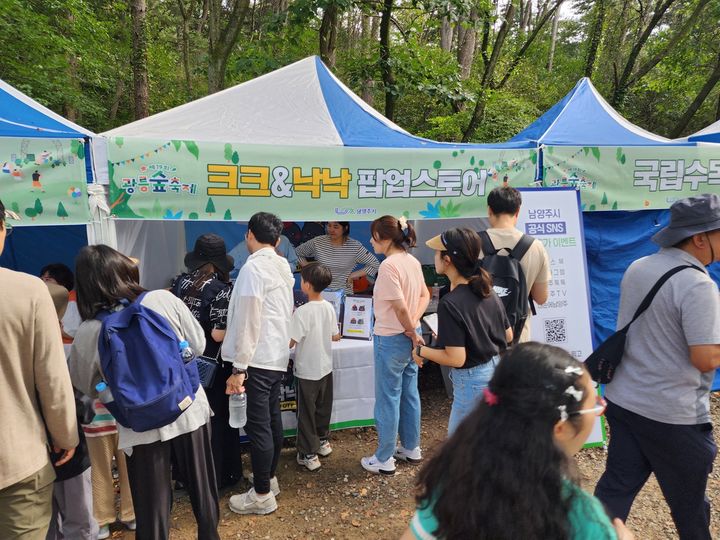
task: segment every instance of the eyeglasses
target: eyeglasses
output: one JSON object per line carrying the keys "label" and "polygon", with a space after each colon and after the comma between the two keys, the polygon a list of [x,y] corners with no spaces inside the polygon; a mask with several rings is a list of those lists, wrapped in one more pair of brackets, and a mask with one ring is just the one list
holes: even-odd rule
{"label": "eyeglasses", "polygon": [[588,409],[584,409],[570,413],[570,415],[574,415],[591,414],[597,416],[602,416],[607,408],[607,402],[603,397],[598,395],[596,398],[596,406]]}

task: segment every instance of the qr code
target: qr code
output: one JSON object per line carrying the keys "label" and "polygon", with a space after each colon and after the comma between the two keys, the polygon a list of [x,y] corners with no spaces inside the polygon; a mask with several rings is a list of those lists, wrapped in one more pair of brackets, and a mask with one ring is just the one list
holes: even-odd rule
{"label": "qr code", "polygon": [[553,319],[545,319],[544,323],[545,343],[563,343],[567,341],[566,328],[566,319],[562,318],[557,318]]}

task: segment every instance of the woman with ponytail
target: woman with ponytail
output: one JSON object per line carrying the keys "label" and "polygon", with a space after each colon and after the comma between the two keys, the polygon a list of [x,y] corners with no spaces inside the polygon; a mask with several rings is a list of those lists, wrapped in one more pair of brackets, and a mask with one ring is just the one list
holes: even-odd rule
{"label": "woman with ponytail", "polygon": [[446,275],[450,281],[450,292],[441,298],[438,307],[438,339],[436,348],[418,345],[413,355],[418,366],[425,359],[450,367],[450,378],[453,384],[453,402],[447,431],[452,434],[463,418],[471,412],[479,400],[499,361],[499,354],[504,351],[512,340],[512,331],[504,307],[492,287],[492,282],[488,273],[480,267],[478,258],[481,250],[481,240],[475,231],[465,228],[453,228],[427,241],[426,245],[435,251],[435,267],[437,273]]}
{"label": "woman with ponytail", "polygon": [[579,487],[571,458],[580,450],[590,434],[597,416],[604,412],[605,403],[597,394],[588,373],[580,363],[561,348],[530,342],[516,346],[502,358],[484,394],[484,398],[421,471],[418,478],[417,511],[401,540],[422,539],[464,540],[470,538],[481,540],[581,540],[630,540],[634,537],[619,519],[611,522],[598,500]]}
{"label": "woman with ponytail", "polygon": [[[422,459],[420,445],[420,400],[417,385],[418,367],[413,361],[412,355],[413,347],[423,342],[419,332],[419,321],[429,302],[429,295],[419,261],[406,251],[417,243],[414,229],[404,216],[398,219],[392,216],[382,216],[371,223],[371,243],[376,253],[386,256],[380,265],[373,293],[375,318],[374,331],[375,388],[375,420],[378,437],[378,446],[375,455],[361,458],[361,467],[372,473],[390,475],[395,473],[395,458],[412,463],[419,463]],[[401,444],[396,447],[399,434]]]}

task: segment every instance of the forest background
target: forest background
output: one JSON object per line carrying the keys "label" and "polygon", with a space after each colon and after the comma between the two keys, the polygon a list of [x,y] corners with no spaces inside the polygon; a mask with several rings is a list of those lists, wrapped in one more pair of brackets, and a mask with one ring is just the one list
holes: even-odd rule
{"label": "forest background", "polygon": [[720,0],[134,0],[0,0],[0,78],[47,106],[96,133],[153,114],[256,77],[313,54],[318,54],[337,76],[371,105],[411,133],[438,140],[490,142],[507,140],[537,118],[572,88],[579,78],[587,75],[610,103],[633,122],[653,132],[672,138],[691,133],[720,118]]}

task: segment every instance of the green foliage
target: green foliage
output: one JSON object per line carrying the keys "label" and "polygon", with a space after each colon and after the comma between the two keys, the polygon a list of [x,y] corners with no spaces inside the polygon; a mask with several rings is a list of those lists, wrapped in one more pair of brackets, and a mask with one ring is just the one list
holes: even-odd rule
{"label": "green foliage", "polygon": [[210,215],[211,215],[217,212],[216,211],[215,205],[212,199],[212,198],[209,197],[206,205],[205,212]]}
{"label": "green foliage", "polygon": [[[252,3],[244,20],[239,41],[229,53],[225,78],[227,86],[244,82],[319,52],[318,34],[324,9],[333,4],[338,10],[336,62],[333,70],[341,80],[382,112],[386,91],[397,97],[394,121],[411,133],[438,140],[459,141],[467,127],[478,95],[486,100],[486,108],[472,140],[479,142],[501,142],[515,135],[565,95],[583,74],[590,33],[596,16],[596,3],[589,0],[566,0],[555,43],[552,73],[546,68],[551,48],[551,24],[545,25],[529,48],[521,49],[529,33],[518,29],[519,9],[513,19],[491,83],[481,84],[487,61],[481,56],[483,27],[487,16],[489,35],[488,58],[500,24],[499,13],[505,4],[483,0],[405,0],[394,2],[390,62],[396,83],[385,89],[381,81],[378,38],[370,32],[378,23],[380,5],[346,0],[291,0],[284,2]],[[133,85],[130,59],[132,39],[128,2],[122,0],[3,0],[0,4],[0,77],[49,108],[98,133],[134,120]],[[688,33],[665,49],[700,0],[675,0],[637,57],[636,70],[658,53],[662,58],[647,74],[631,84],[621,112],[632,121],[649,130],[668,136],[707,80],[717,60],[717,45],[720,41],[720,2],[710,2]],[[183,2],[184,7],[195,6],[188,20],[188,57],[183,57],[183,23],[176,0],[148,1],[147,30],[150,109],[151,115],[207,95],[208,23],[206,8],[217,3]],[[633,2],[606,2],[605,22],[592,80],[608,101],[634,44],[656,3],[640,1],[642,16]],[[710,93],[684,131],[688,134],[715,121],[720,115],[720,83]],[[467,79],[462,77],[458,59],[458,33],[476,30],[475,56]],[[450,51],[440,48],[441,18],[448,17],[455,29]],[[198,160],[200,150],[190,141],[175,140],[176,152],[184,146]],[[241,159],[229,143],[225,146],[224,159],[237,165]],[[497,87],[517,54],[523,54],[505,85]],[[84,159],[84,147],[78,140],[70,150],[80,159]],[[532,26],[538,21],[538,2],[533,2]],[[586,149],[587,154],[599,159],[599,149]],[[222,20],[227,21],[227,3],[222,2]],[[624,164],[625,153],[617,152],[616,161]],[[124,139],[115,137],[114,143],[121,148]],[[478,13],[478,20],[470,21],[470,13]]]}

